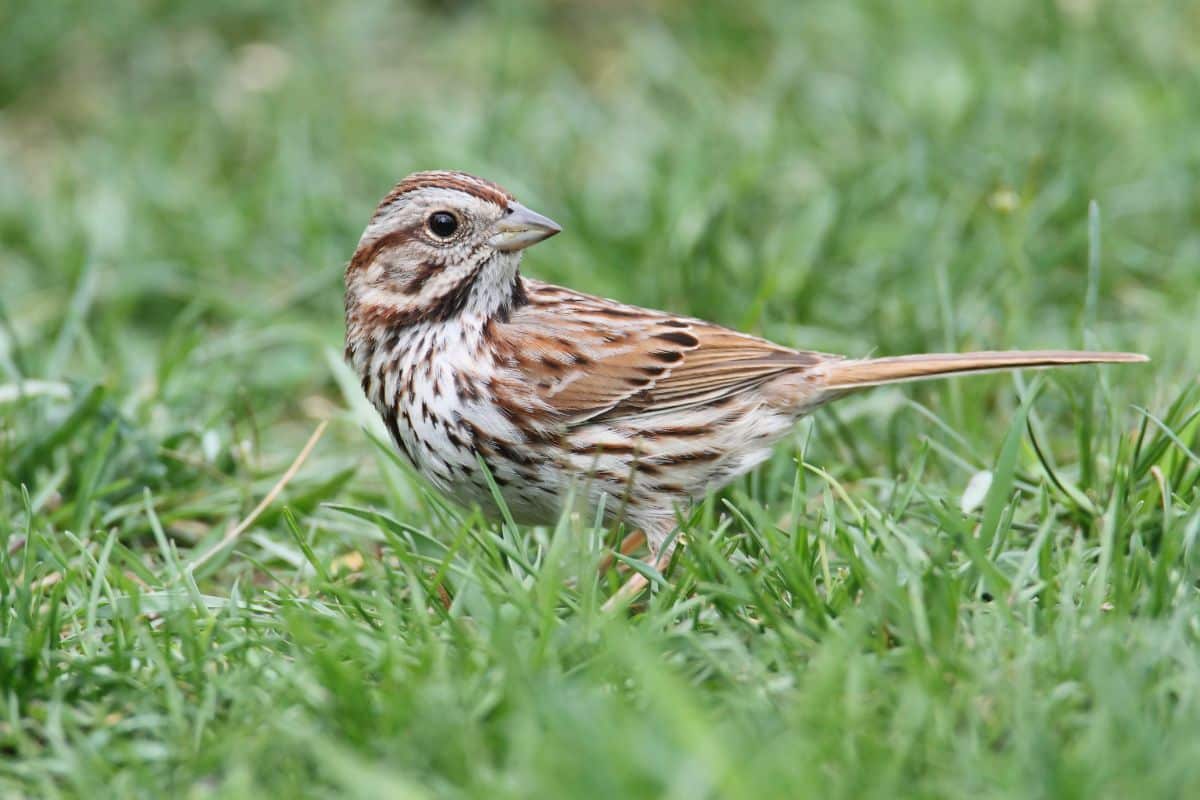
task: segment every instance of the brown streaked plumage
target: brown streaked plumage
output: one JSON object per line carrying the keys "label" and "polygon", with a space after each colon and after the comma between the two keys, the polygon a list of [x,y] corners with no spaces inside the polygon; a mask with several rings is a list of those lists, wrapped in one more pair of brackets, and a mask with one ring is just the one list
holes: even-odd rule
{"label": "brown streaked plumage", "polygon": [[[435,486],[459,500],[489,507],[493,501],[478,461],[485,462],[512,513],[521,521],[552,522],[569,491],[644,531],[652,556],[662,564],[677,509],[759,464],[801,416],[856,388],[970,372],[1073,364],[1146,361],[1140,354],[1066,351],[996,352],[920,355],[858,360],[793,349],[697,319],[626,305],[520,276],[521,250],[560,231],[556,224],[517,203],[509,192],[490,182],[458,172],[423,172],[406,177],[380,203],[346,269],[346,355],[400,450]],[[645,583],[636,577],[620,595],[629,597]]]}

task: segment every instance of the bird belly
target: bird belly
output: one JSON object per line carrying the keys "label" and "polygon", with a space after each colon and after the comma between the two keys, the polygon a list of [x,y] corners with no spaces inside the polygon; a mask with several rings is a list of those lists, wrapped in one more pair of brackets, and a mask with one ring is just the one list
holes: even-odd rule
{"label": "bird belly", "polygon": [[590,424],[571,431],[571,471],[582,485],[588,486],[593,505],[599,495],[607,495],[606,508],[631,512],[631,516],[673,514],[675,509],[722,487],[768,459],[775,444],[792,430],[796,417],[791,413],[774,411],[753,399],[736,399],[726,404],[706,405],[669,414],[638,416],[605,423]]}
{"label": "bird belly", "polygon": [[618,419],[598,420],[561,431],[531,430],[522,417],[496,402],[493,389],[500,374],[482,369],[466,347],[440,347],[433,358],[420,345],[404,351],[395,381],[381,387],[379,408],[397,445],[423,476],[439,490],[464,505],[478,505],[491,516],[499,512],[482,462],[509,512],[519,523],[552,524],[570,501],[592,512],[602,505],[606,519],[661,520],[673,517],[677,508],[722,487],[767,459],[774,444],[789,433],[798,415],[760,396],[744,395],[663,414],[633,415]]}
{"label": "bird belly", "polygon": [[500,515],[492,487],[493,483],[509,512],[519,523],[542,524],[556,520],[565,495],[562,470],[556,466],[552,448],[531,443],[526,432],[519,428],[489,395],[489,377],[444,357],[427,367],[418,364],[416,376],[401,382],[395,401],[379,406],[394,440],[420,474],[444,494],[467,507],[477,505],[491,517]]}

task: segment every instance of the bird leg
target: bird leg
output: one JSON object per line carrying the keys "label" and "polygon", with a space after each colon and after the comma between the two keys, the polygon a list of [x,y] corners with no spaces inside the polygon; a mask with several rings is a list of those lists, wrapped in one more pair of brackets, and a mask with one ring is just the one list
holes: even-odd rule
{"label": "bird leg", "polygon": [[[626,605],[638,596],[649,584],[649,580],[640,572],[636,572],[602,605],[602,611],[607,612]],[[664,543],[665,536],[656,536],[652,533],[644,538],[650,550],[650,562],[654,569],[661,574],[666,570],[670,563],[673,553],[675,541]],[[625,540],[631,539],[632,535]]]}
{"label": "bird leg", "polygon": [[[645,534],[639,529],[630,533],[623,538],[618,548],[618,552],[623,555],[629,556],[633,553],[646,542]],[[608,570],[612,565],[615,559],[611,553],[606,553],[602,558],[599,567],[599,572],[602,573]]]}

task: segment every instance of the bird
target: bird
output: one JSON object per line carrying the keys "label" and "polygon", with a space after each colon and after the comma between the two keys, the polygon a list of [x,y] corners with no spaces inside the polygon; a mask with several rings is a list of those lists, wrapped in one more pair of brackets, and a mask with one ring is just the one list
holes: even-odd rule
{"label": "bird", "polygon": [[[568,496],[576,498],[643,535],[652,567],[664,572],[672,553],[679,511],[762,463],[798,420],[826,403],[862,388],[968,373],[1081,364],[1144,362],[1148,357],[1137,353],[1058,350],[965,352],[853,358],[789,347],[693,317],[626,304],[523,276],[520,267],[524,250],[562,232],[555,221],[526,207],[496,183],[459,171],[422,171],[404,177],[378,204],[345,269],[345,357],[400,452],[428,482],[455,501],[496,512],[490,479],[516,522],[544,525],[557,519]],[[639,570],[604,604],[607,609],[635,599],[648,584]]]}

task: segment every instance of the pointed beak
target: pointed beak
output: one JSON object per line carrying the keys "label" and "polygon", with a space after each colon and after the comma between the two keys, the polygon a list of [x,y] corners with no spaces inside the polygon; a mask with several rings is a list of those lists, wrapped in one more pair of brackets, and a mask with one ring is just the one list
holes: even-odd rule
{"label": "pointed beak", "polygon": [[561,232],[562,228],[552,220],[529,209],[514,201],[509,204],[508,211],[493,227],[488,243],[497,250],[508,252],[521,250]]}

